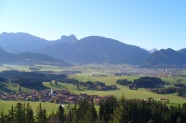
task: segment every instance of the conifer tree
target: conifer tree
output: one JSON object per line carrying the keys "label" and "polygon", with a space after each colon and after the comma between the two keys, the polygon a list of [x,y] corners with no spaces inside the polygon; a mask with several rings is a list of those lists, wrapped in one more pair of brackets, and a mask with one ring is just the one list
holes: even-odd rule
{"label": "conifer tree", "polygon": [[17,91],[22,92],[22,89],[20,85],[19,86],[18,90],[19,88],[19,90]]}
{"label": "conifer tree", "polygon": [[10,111],[9,109],[9,112],[8,117],[9,115],[9,120],[12,121],[14,120],[14,108],[12,104]]}
{"label": "conifer tree", "polygon": [[36,117],[37,123],[46,123],[47,118],[46,115],[46,110],[44,109],[42,109],[41,104],[42,103],[40,103],[37,110],[36,111]]}
{"label": "conifer tree", "polygon": [[77,123],[77,122],[76,119],[77,121],[76,114],[76,109],[71,107],[69,107],[68,112],[66,119],[66,122],[69,123]]}
{"label": "conifer tree", "polygon": [[0,123],[5,123],[5,119],[4,114],[2,111],[0,119]]}
{"label": "conifer tree", "polygon": [[116,97],[112,96],[109,97],[105,99],[100,102],[100,108],[99,113],[100,117],[99,115],[101,121],[108,122],[112,119],[112,115],[114,114],[114,109],[117,105],[117,101]]}
{"label": "conifer tree", "polygon": [[25,118],[24,115],[25,117],[24,113],[25,115],[24,109],[24,105],[22,103],[18,102],[15,107],[14,110],[15,120],[13,120],[17,123],[25,123]]}
{"label": "conifer tree", "polygon": [[125,100],[123,95],[122,97],[119,102],[119,103],[114,109],[113,119],[113,123],[123,123],[127,122],[126,119],[126,114],[127,114],[125,109],[124,100]]}
{"label": "conifer tree", "polygon": [[25,119],[26,123],[34,123],[34,120],[33,111],[29,103],[27,103],[25,110]]}
{"label": "conifer tree", "polygon": [[58,109],[58,116],[60,123],[64,123],[65,118],[64,111],[63,107],[60,105]]}
{"label": "conifer tree", "polygon": [[81,100],[79,103],[79,107],[76,112],[76,114],[77,122],[80,123],[84,122],[89,123],[94,123],[96,121],[97,115],[96,111],[94,107],[95,106],[93,106],[89,103],[87,99],[83,99],[85,100]]}

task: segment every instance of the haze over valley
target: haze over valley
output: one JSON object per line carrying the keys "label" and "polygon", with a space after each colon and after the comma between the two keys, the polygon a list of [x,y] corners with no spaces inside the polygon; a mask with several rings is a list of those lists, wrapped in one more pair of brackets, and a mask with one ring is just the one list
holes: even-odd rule
{"label": "haze over valley", "polygon": [[101,0],[54,0],[56,1],[32,0],[28,1],[22,0],[0,0],[0,123],[185,123],[186,119],[186,22],[186,1],[182,0],[177,1],[173,0],[131,0],[119,0],[115,1]]}
{"label": "haze over valley", "polygon": [[65,36],[61,36],[61,38],[53,41],[49,41],[26,33],[0,33],[0,39],[1,55],[2,59],[1,63],[6,63],[15,62],[19,60],[21,65],[22,60],[30,59],[29,63],[30,62],[39,61],[42,63],[46,62],[47,63],[52,62],[55,64],[65,61],[64,65],[66,61],[70,64],[92,64],[90,63],[99,64],[107,63],[112,64],[120,64],[139,65],[145,67],[178,67],[186,65],[186,57],[185,49],[181,49],[177,51],[169,48],[169,49],[154,50],[153,52],[144,49],[137,46],[132,45],[123,43],[115,39],[108,38],[99,36],[89,36],[78,40],[75,35]]}

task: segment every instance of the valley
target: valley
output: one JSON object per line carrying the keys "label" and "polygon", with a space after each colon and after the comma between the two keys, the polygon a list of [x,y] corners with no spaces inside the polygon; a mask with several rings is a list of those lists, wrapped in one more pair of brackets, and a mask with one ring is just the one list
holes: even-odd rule
{"label": "valley", "polygon": [[[175,83],[179,83],[186,84],[186,80],[185,73],[184,69],[151,69],[141,68],[136,66],[124,65],[126,64],[121,65],[103,64],[104,65],[92,64],[87,64],[89,65],[84,65],[68,67],[60,67],[44,65],[27,66],[7,65],[2,65],[0,68],[1,71],[12,70],[16,70],[28,72],[33,72],[50,73],[57,74],[66,73],[68,72],[67,76],[70,78],[78,80],[82,82],[91,81],[95,82],[98,81],[103,82],[107,85],[116,85],[118,89],[105,91],[91,90],[86,87],[80,85],[78,90],[77,85],[76,85],[60,82],[59,81],[57,85],[53,84],[51,86],[50,82],[43,82],[43,86],[38,88],[38,87],[33,88],[25,87],[21,87],[22,91],[27,92],[32,91],[30,90],[36,89],[39,91],[49,89],[57,90],[61,90],[68,89],[69,93],[80,94],[85,94],[92,95],[105,96],[112,95],[118,98],[120,98],[123,94],[126,98],[133,99],[143,99],[152,98],[156,100],[158,100],[162,98],[165,98],[169,100],[169,104],[167,105],[176,105],[184,103],[186,100],[185,98],[177,96],[177,93],[167,94],[158,94],[151,92],[144,88],[140,88],[137,90],[131,90],[126,86],[124,86],[116,84],[117,79],[126,79],[132,81],[142,76],[153,76],[161,78],[161,79],[166,82],[170,84],[164,86],[167,87],[173,87],[174,82]],[[4,86],[0,88],[1,93],[9,93],[13,92],[18,93],[19,91],[19,84],[15,84],[8,82],[3,84],[5,85]],[[32,69],[35,68],[34,70]]]}
{"label": "valley", "polygon": [[[149,51],[134,45],[129,45],[117,40],[100,36],[90,36],[79,39],[77,39],[75,35],[63,36],[59,39],[51,41],[40,38],[27,33],[2,33],[0,36],[0,110],[1,116],[0,120],[10,116],[14,109],[16,111],[19,106],[22,110],[27,105],[27,110],[35,111],[31,114],[32,118],[36,118],[39,122],[40,117],[36,116],[39,114],[38,109],[44,113],[45,120],[52,122],[53,118],[57,121],[59,110],[64,110],[65,117],[67,122],[72,122],[71,117],[75,118],[79,114],[75,111],[82,110],[81,106],[87,105],[87,111],[92,108],[94,115],[101,112],[103,105],[107,105],[106,108],[111,108],[109,114],[113,114],[121,100],[126,101],[126,105],[132,103],[136,103],[137,106],[144,105],[141,107],[145,108],[145,103],[149,104],[148,110],[153,113],[152,106],[158,105],[167,108],[171,107],[175,110],[178,108],[183,108],[178,111],[183,110],[186,102],[186,68],[185,49],[175,50],[171,49],[171,48],[158,50],[156,49]],[[179,120],[179,116],[175,116],[174,120]],[[146,121],[149,121],[152,116],[148,116]],[[185,115],[179,112],[180,116]],[[108,119],[104,119],[105,122],[110,120]],[[168,111],[172,114],[172,109]],[[83,123],[88,116],[86,115]],[[77,104],[79,108],[75,108]],[[81,114],[80,118],[85,114]],[[101,118],[97,118],[97,120],[101,120]],[[155,117],[155,121],[159,121]],[[91,122],[95,122],[93,118]],[[132,110],[133,106],[129,111]],[[111,118],[112,116],[107,117]]]}

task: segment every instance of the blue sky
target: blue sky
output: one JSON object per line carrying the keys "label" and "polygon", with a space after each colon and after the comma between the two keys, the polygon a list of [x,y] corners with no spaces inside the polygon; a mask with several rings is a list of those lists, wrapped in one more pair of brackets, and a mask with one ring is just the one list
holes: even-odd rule
{"label": "blue sky", "polygon": [[149,50],[149,49],[156,48],[161,49],[172,48],[178,50],[182,48],[186,48],[186,0],[0,0],[0,33],[5,32],[26,32],[36,36],[50,40],[58,39],[63,35],[68,35],[72,34],[76,35],[78,39],[85,37],[94,35],[106,37],[116,39],[127,44],[136,45]]}

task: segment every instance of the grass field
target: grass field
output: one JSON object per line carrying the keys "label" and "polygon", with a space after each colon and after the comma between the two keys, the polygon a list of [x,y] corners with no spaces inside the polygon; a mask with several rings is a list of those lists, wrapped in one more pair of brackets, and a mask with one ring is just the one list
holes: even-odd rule
{"label": "grass field", "polygon": [[[68,89],[71,93],[79,94],[83,94],[85,93],[91,95],[101,95],[99,96],[113,95],[119,98],[123,95],[127,98],[134,98],[143,99],[151,97],[155,99],[164,98],[165,98],[169,99],[169,103],[172,105],[186,103],[186,99],[181,97],[178,97],[175,92],[175,94],[158,94],[147,91],[146,89],[140,88],[137,90],[129,90],[128,87],[120,85],[116,85],[119,89],[118,90],[104,91],[87,90],[85,87],[80,87],[81,91],[78,90],[77,87],[71,84],[62,83],[58,82],[58,85],[50,85],[50,83],[48,82],[43,82],[44,86],[49,89],[51,88],[54,90]],[[104,82],[108,85],[115,84],[115,82],[119,79],[124,79],[133,80],[139,77],[140,76],[116,76],[98,77],[92,77],[88,75],[84,74],[85,75],[79,74],[78,75],[74,75],[70,77],[73,78],[77,79],[81,81],[89,81],[87,80],[96,81],[100,81]],[[172,77],[162,77],[163,80],[172,84],[175,82]],[[17,87],[13,87],[12,84],[8,84],[7,88],[10,90],[14,90],[17,91],[18,89],[18,85],[15,86]],[[21,88],[25,91],[27,91],[30,89],[25,88]],[[181,78],[183,79],[182,82],[185,83],[185,79]]]}
{"label": "grass field", "polygon": [[[14,106],[19,102],[23,103],[23,104],[25,103],[26,105],[27,101],[23,102],[25,101],[11,101],[5,100],[7,101],[3,100],[0,100],[0,113],[3,111],[4,114],[7,114],[10,109],[12,105]],[[41,102],[42,109],[43,108],[45,108],[47,112],[47,114],[51,114],[53,112],[51,111],[56,112],[58,110],[59,104],[45,102]],[[29,103],[31,106],[34,112],[36,111],[38,107],[40,102],[29,102]]]}
{"label": "grass field", "polygon": [[[145,89],[141,88],[137,90],[129,90],[128,87],[126,87],[121,85],[117,85],[117,86],[119,89],[120,90],[104,91],[92,91],[94,90],[79,91],[76,89],[71,90],[75,93],[85,93],[89,94],[106,95],[113,95],[119,98],[123,95],[127,98],[135,98],[144,99],[150,97],[155,98],[153,99],[165,98],[169,99],[169,103],[172,105],[176,105],[180,103],[180,104],[185,103],[186,103],[186,99],[181,97],[178,97],[176,93],[172,94],[158,94],[150,92]],[[109,85],[111,84],[115,84],[118,79],[127,79],[132,81],[135,79],[139,78],[139,76],[116,76],[98,77],[92,77],[88,75],[84,75],[78,74],[70,77],[77,79],[81,81],[86,81],[90,80],[95,81],[100,81],[104,82]],[[170,84],[169,86],[172,86],[173,83],[177,83],[176,82],[173,77],[161,77],[163,81],[171,83]],[[177,77],[183,80],[181,82],[186,84],[186,78],[181,77]]]}
{"label": "grass field", "polygon": [[[186,99],[181,97],[178,97],[176,93],[172,94],[158,94],[150,92],[145,89],[141,88],[137,90],[129,90],[128,87],[123,86],[119,85],[117,85],[119,88],[119,90],[104,91],[100,91],[90,90],[82,89],[82,91],[78,91],[77,87],[73,85],[69,84],[61,83],[57,83],[59,84],[58,86],[54,85],[50,85],[49,82],[44,82],[44,85],[49,88],[56,90],[67,88],[71,93],[82,94],[96,95],[104,96],[109,95],[113,95],[119,98],[123,95],[127,98],[131,98],[130,99],[134,98],[141,99],[145,99],[151,97],[155,99],[164,98],[170,99],[169,100],[169,104],[171,105],[175,105],[179,104],[186,103]],[[109,83],[112,84],[112,82]]]}
{"label": "grass field", "polygon": [[[60,83],[59,81],[58,85],[52,85],[51,86],[49,82],[43,82],[44,86],[44,88],[39,88],[42,89],[51,88],[54,90],[68,89],[71,93],[82,94],[87,93],[85,94],[94,95],[98,95],[102,96],[107,95],[113,95],[119,98],[123,95],[127,98],[134,98],[143,99],[151,97],[155,99],[158,99],[163,97],[169,99],[169,104],[172,105],[176,105],[184,103],[186,103],[186,99],[181,97],[177,97],[176,93],[172,94],[158,94],[150,92],[145,89],[141,88],[137,90],[129,90],[128,87],[127,87],[119,85],[116,86],[120,89],[116,90],[108,91],[102,91],[88,90],[84,87],[80,87],[81,91],[78,90],[76,86],[70,84]],[[77,74],[68,76],[71,78],[77,79],[83,82],[90,80],[93,81],[98,81],[105,82],[107,86],[108,85],[115,84],[118,79],[127,79],[132,81],[140,77],[140,75],[130,76],[114,76],[114,74],[113,73],[119,71],[116,69],[105,69],[104,66],[98,65],[75,66],[67,68],[57,67],[55,66],[39,65],[34,66],[40,68],[40,71],[48,71],[59,72],[67,70],[72,71],[82,71],[82,74]],[[170,85],[166,85],[167,87],[169,86],[173,86],[174,83],[176,83],[176,79],[181,79],[180,83],[182,83],[186,84],[186,77],[182,77],[162,76],[164,77],[159,77],[164,81],[170,83]],[[7,70],[12,70],[14,69],[22,71],[30,71],[29,67],[27,66],[16,66],[12,65],[10,66],[6,65],[0,67],[0,71]],[[12,104],[14,105],[18,102],[14,101],[8,101],[0,100],[0,111],[8,112]],[[58,104],[48,103],[42,103],[42,107],[46,108],[48,114],[49,113],[50,113],[57,110]],[[12,91],[10,90],[17,91],[18,91],[18,85],[14,85],[10,83],[4,88],[0,87],[0,91],[7,92]],[[31,105],[34,111],[36,110],[38,105],[39,105],[39,102],[30,102]],[[108,76],[106,76],[97,77],[91,76],[94,74],[103,74]],[[123,67],[130,71],[132,67],[128,66],[124,66],[126,65],[122,66]],[[30,91],[29,90],[28,88],[23,88],[22,86],[22,90],[26,91]],[[120,67],[118,66],[117,66],[119,70]],[[184,71],[185,75],[186,71]],[[113,65],[111,68],[114,67]]]}

